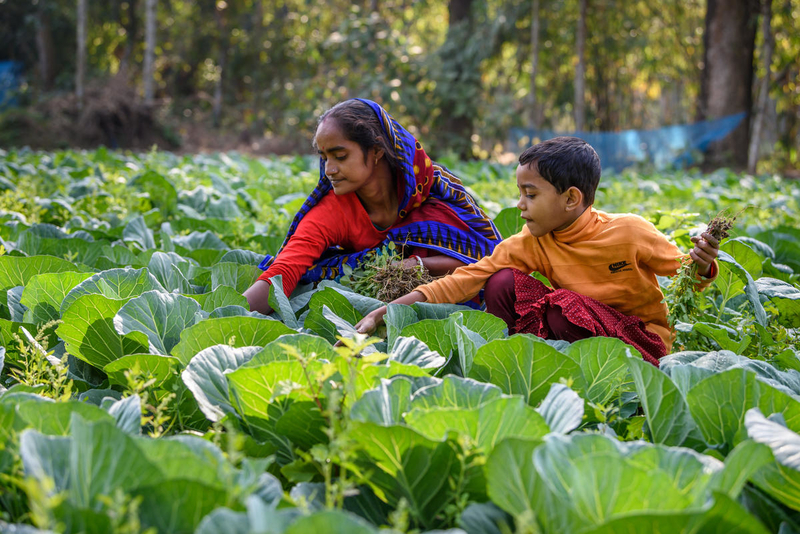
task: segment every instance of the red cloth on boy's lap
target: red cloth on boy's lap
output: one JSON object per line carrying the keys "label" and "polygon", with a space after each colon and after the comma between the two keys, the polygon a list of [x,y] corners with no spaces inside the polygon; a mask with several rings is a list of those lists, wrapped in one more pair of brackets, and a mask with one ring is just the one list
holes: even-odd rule
{"label": "red cloth on boy's lap", "polygon": [[514,277],[514,290],[516,297],[514,305],[515,311],[519,318],[509,333],[531,333],[543,338],[551,337],[545,316],[548,308],[555,306],[560,308],[565,319],[573,324],[590,331],[591,336],[615,337],[636,348],[649,363],[658,366],[658,360],[667,354],[666,346],[660,336],[647,330],[643,321],[638,317],[625,315],[603,303],[570,290],[549,288],[540,281],[516,269],[512,269]]}

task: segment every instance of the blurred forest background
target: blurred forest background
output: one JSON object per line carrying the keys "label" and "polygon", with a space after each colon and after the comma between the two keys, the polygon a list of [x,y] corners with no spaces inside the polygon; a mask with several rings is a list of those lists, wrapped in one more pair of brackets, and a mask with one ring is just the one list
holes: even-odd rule
{"label": "blurred forest background", "polygon": [[747,112],[744,122],[706,155],[705,165],[794,174],[800,165],[800,0],[504,0],[374,0],[317,2],[304,0],[0,0],[0,61],[15,61],[18,83],[13,102],[0,103],[0,147],[29,145],[38,148],[106,146],[194,151],[235,149],[255,153],[307,153],[318,114],[337,102],[355,95],[375,99],[420,138],[432,155],[448,153],[463,157],[502,157],[520,150],[508,141],[513,127],[544,128],[562,132],[649,129]]}

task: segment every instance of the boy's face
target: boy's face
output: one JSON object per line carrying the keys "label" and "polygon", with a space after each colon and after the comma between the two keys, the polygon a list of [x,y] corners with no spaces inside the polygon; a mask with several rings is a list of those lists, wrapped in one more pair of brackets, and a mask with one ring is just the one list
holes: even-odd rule
{"label": "boy's face", "polygon": [[581,214],[582,210],[570,209],[570,190],[559,193],[553,185],[539,175],[537,171],[532,169],[527,166],[519,165],[516,171],[517,184],[520,196],[517,207],[521,212],[521,216],[526,222],[526,226],[534,237],[541,237],[551,232],[565,229]]}

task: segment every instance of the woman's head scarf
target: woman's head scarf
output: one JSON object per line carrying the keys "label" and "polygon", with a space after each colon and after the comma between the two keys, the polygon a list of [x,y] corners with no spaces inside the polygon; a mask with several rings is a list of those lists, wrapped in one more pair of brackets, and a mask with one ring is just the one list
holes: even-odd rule
{"label": "woman's head scarf", "polygon": [[[420,247],[455,258],[466,263],[472,263],[491,253],[502,238],[493,223],[464,188],[459,179],[446,168],[431,161],[418,141],[392,118],[381,106],[371,100],[357,99],[370,107],[376,114],[395,151],[399,163],[398,178],[404,184],[398,210],[399,221],[392,226],[383,242],[374,248],[348,253],[340,247],[332,247],[325,252],[320,260],[310,267],[300,281],[304,283],[316,282],[325,279],[337,279],[344,274],[344,265],[354,269],[371,254],[392,242],[399,246]],[[324,172],[325,162],[320,159],[320,181],[293,219],[286,237],[275,256],[267,255],[258,267],[265,271],[288,242],[303,218],[333,188]],[[427,214],[436,214],[429,217],[418,217],[414,212],[429,199],[439,200],[438,210],[423,210]]]}

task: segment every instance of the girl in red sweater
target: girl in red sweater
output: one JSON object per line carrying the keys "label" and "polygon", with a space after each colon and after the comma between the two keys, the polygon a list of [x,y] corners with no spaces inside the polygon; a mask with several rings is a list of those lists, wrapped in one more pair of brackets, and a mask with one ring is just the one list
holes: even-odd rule
{"label": "girl in red sweater", "polygon": [[353,99],[341,103],[327,111],[320,119],[313,143],[320,156],[320,181],[293,220],[284,243],[274,257],[269,254],[259,266],[265,271],[245,293],[251,310],[267,313],[272,311],[268,303],[270,278],[281,274],[284,292],[289,296],[299,282],[313,282],[341,277],[345,265],[355,268],[374,250],[392,242],[411,255],[404,261],[416,265],[419,261],[434,277],[450,273],[460,266],[472,263],[491,253],[501,237],[491,221],[448,169],[431,161],[420,144],[379,105],[369,100]]}

